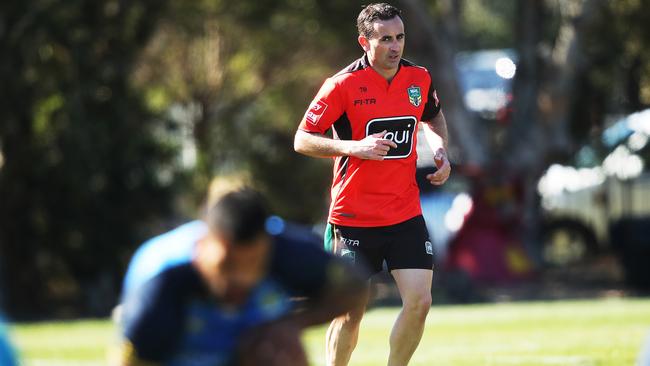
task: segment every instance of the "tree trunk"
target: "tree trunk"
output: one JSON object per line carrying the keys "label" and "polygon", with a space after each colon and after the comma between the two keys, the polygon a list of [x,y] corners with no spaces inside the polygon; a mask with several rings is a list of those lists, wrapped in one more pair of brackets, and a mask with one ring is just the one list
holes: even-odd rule
{"label": "tree trunk", "polygon": [[519,54],[519,60],[514,90],[513,118],[504,149],[501,153],[506,164],[507,171],[521,178],[524,182],[522,228],[522,239],[535,259],[539,260],[540,247],[538,242],[541,217],[539,198],[536,189],[538,179],[556,155],[568,156],[571,152],[571,137],[569,133],[570,113],[577,80],[585,70],[586,64],[581,46],[582,38],[587,26],[598,14],[602,0],[588,0],[581,5],[575,1],[566,1],[561,4],[564,20],[551,55],[543,67],[538,52],[543,24],[544,0],[519,0],[517,9],[519,22],[514,26],[518,36],[517,47]]}

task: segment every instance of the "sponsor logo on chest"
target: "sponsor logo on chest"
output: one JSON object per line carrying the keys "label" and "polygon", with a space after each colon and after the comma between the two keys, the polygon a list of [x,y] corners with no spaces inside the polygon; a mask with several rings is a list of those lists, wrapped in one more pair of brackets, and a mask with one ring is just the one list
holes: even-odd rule
{"label": "sponsor logo on chest", "polygon": [[382,132],[387,131],[383,138],[393,141],[397,144],[397,148],[391,148],[383,159],[399,159],[409,157],[413,149],[413,139],[417,124],[416,118],[412,116],[401,116],[399,117],[378,118],[369,121],[366,126],[366,136]]}

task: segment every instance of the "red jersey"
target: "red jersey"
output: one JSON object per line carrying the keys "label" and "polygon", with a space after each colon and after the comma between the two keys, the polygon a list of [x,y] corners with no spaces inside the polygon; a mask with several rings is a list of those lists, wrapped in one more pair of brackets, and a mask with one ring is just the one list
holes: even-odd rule
{"label": "red jersey", "polygon": [[392,140],[399,147],[390,149],[383,161],[367,160],[349,156],[335,157],[329,222],[343,226],[366,227],[385,226],[399,223],[421,214],[419,191],[416,182],[416,144],[418,121],[431,121],[440,112],[440,105],[427,70],[402,59],[398,71],[390,83],[372,68],[365,55],[337,74],[326,80],[311,104],[302,121],[299,128],[307,132],[324,134],[332,127],[334,138],[342,140],[361,140],[371,134],[388,131],[384,138]]}

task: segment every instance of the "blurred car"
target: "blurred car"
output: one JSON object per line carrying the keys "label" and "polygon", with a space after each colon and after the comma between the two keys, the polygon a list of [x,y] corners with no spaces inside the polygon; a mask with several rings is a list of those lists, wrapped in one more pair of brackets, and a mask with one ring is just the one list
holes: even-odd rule
{"label": "blurred car", "polygon": [[[650,108],[619,119],[603,132],[602,143],[610,151],[602,163],[590,168],[578,168],[570,166],[554,165],[547,170],[540,180],[538,185],[545,222],[543,230],[543,260],[551,266],[567,266],[577,263],[605,250],[613,250],[620,256],[629,284],[650,288],[650,271],[645,263],[636,263],[638,259],[650,257],[650,173],[645,169],[643,156],[650,152]],[[584,147],[582,152],[589,149]]]}
{"label": "blurred car", "polygon": [[484,50],[458,53],[455,59],[455,63],[458,73],[460,86],[466,108],[470,111],[485,119],[495,119],[499,110],[504,109],[511,98],[512,82],[516,73],[516,67],[517,57],[515,51],[508,49],[498,49],[496,50]]}

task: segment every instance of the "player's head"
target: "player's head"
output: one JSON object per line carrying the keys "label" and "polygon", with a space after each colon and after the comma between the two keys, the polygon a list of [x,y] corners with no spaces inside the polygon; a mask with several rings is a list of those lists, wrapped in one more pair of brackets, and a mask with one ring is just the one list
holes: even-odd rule
{"label": "player's head", "polygon": [[254,189],[241,187],[223,194],[210,205],[205,220],[209,228],[209,234],[198,243],[195,261],[212,291],[223,300],[233,303],[240,303],[245,300],[250,290],[266,275],[271,246],[271,239],[265,229],[265,225],[268,213],[264,197]]}
{"label": "player's head", "polygon": [[384,3],[375,3],[367,6],[361,11],[357,19],[357,26],[359,34],[358,39],[359,43],[365,52],[372,66],[387,73],[397,70],[403,52],[404,44],[404,26],[401,17],[401,11],[397,8],[391,5]]}

